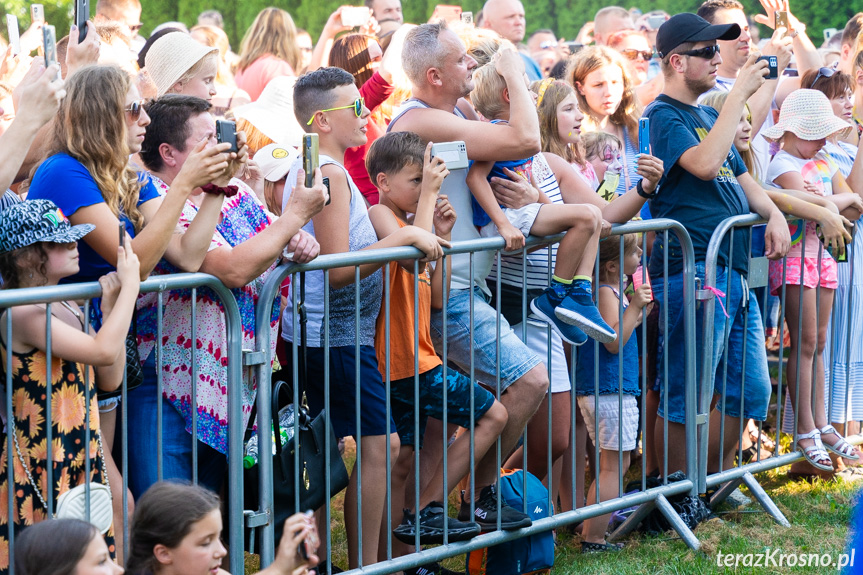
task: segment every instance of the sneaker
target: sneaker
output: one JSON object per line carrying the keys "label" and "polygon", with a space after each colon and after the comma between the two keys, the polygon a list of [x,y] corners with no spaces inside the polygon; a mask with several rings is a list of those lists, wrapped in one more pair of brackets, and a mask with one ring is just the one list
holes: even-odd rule
{"label": "sneaker", "polygon": [[436,562],[427,565],[412,569],[405,569],[404,571],[405,575],[465,575],[465,573],[453,571],[444,567],[440,563]]}
{"label": "sneaker", "polygon": [[552,287],[549,287],[539,296],[531,301],[530,306],[533,313],[549,324],[554,331],[565,341],[573,345],[579,346],[585,343],[588,339],[586,334],[582,330],[575,326],[562,321],[556,316],[555,311],[556,307],[562,302],[563,298],[558,295]]}
{"label": "sneaker", "polygon": [[557,318],[566,323],[577,327],[590,337],[602,343],[611,343],[617,339],[617,334],[603,319],[592,299],[590,285],[585,279],[573,283],[562,302],[556,307],[554,311]]}
{"label": "sneaker", "polygon": [[[469,540],[480,533],[481,529],[477,523],[469,522],[464,522],[448,517],[441,502],[432,502],[420,511],[419,518],[419,539],[421,544],[443,544],[444,524],[447,525],[449,542],[453,542]],[[414,514],[405,508],[403,522],[392,532],[397,539],[406,544],[414,544],[417,527]]]}
{"label": "sneaker", "polygon": [[[480,491],[480,499],[476,502],[473,519],[479,524],[482,529],[488,531],[497,529],[497,499],[494,485],[488,485]],[[502,498],[500,512],[501,530],[515,530],[528,527],[533,523],[530,516],[510,506]],[[470,503],[465,501],[463,495],[458,517],[460,521],[468,521],[470,517]]]}

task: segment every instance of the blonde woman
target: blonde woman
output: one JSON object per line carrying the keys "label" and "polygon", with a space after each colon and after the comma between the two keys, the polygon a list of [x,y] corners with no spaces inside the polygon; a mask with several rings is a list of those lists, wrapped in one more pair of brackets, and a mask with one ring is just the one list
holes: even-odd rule
{"label": "blonde woman", "polygon": [[297,29],[290,15],[285,11],[278,8],[271,7],[262,10],[246,33],[241,44],[240,58],[235,76],[237,86],[248,93],[252,101],[256,100],[271,79],[281,76],[295,76],[302,62],[302,57],[297,41]]}

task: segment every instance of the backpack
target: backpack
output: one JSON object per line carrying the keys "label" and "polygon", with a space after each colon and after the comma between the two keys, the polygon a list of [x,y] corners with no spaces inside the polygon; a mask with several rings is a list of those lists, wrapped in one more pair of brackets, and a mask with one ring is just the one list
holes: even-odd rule
{"label": "backpack", "polygon": [[[554,541],[553,534],[551,530],[470,552],[466,555],[466,569],[469,575],[509,575],[548,574],[554,563]],[[527,512],[534,521],[552,515],[548,507],[548,489],[531,473],[521,470],[502,470],[500,481],[500,490],[502,501],[519,510],[523,508],[523,501],[527,499]]]}

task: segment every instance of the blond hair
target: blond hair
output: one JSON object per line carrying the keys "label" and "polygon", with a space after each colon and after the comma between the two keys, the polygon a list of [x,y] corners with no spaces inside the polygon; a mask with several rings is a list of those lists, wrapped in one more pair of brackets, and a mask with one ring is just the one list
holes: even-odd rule
{"label": "blond hair", "polygon": [[557,108],[566,98],[575,94],[574,88],[560,80],[545,80],[532,83],[530,88],[533,92],[538,94],[543,82],[548,82],[541,99],[537,103],[537,111],[539,119],[542,151],[552,153],[563,158],[569,163],[583,167],[585,162],[579,146],[561,141],[557,112]]}
{"label": "blond hair", "polygon": [[199,32],[203,37],[207,46],[218,48],[219,60],[218,71],[215,83],[232,87],[235,87],[233,76],[230,71],[230,67],[227,62],[227,55],[230,49],[230,44],[229,39],[225,32],[219,27],[210,25],[196,25],[190,31],[190,33]]}
{"label": "blond hair", "polygon": [[493,62],[479,67],[474,71],[473,76],[475,87],[471,94],[471,103],[484,117],[490,120],[499,119],[505,108],[503,97],[503,92],[507,87],[506,80],[496,72]]}
{"label": "blond hair", "polygon": [[287,62],[294,71],[298,71],[302,60],[300,51],[297,42],[297,29],[289,13],[279,8],[269,7],[261,11],[247,31],[241,43],[238,70],[242,72],[260,57],[269,54]]}
{"label": "blond hair", "polygon": [[623,144],[620,139],[616,136],[607,132],[598,131],[596,132],[590,132],[582,134],[581,139],[584,149],[586,159],[590,159],[599,157],[606,146],[616,146],[619,150],[623,150]]}

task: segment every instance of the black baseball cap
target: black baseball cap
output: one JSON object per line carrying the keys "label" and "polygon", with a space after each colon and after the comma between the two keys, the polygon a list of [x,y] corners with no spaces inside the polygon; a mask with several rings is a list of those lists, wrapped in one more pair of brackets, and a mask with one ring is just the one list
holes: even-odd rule
{"label": "black baseball cap", "polygon": [[700,42],[714,40],[733,40],[740,36],[741,30],[739,24],[713,25],[694,13],[681,13],[673,16],[661,25],[656,35],[656,50],[662,58],[680,45],[687,42]]}

